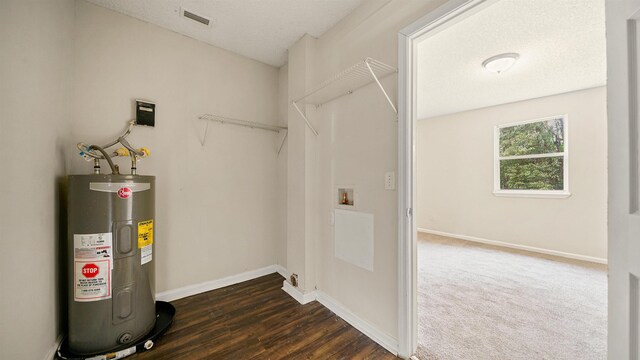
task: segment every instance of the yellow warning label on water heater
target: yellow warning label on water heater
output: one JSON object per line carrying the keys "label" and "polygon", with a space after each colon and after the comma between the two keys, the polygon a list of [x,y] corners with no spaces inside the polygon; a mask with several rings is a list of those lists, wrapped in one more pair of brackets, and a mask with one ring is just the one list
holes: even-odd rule
{"label": "yellow warning label on water heater", "polygon": [[153,244],[153,220],[146,220],[148,221],[138,222],[138,248],[142,248],[147,246]]}

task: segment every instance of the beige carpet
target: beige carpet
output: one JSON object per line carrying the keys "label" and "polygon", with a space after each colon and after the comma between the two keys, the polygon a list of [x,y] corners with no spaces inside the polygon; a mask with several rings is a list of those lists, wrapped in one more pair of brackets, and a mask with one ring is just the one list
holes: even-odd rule
{"label": "beige carpet", "polygon": [[417,356],[422,360],[542,359],[575,360],[606,359],[607,309],[607,279],[605,266],[519,251],[514,251],[432,235],[418,234],[418,265],[419,344]]}

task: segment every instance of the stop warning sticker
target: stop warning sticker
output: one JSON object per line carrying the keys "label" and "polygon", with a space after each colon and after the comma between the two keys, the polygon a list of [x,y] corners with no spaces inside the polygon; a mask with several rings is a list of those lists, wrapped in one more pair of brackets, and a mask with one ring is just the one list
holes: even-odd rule
{"label": "stop warning sticker", "polygon": [[74,301],[81,302],[97,301],[111,298],[111,259],[105,260],[81,261],[75,261],[74,282],[75,286],[74,297]]}
{"label": "stop warning sticker", "polygon": [[138,222],[138,248],[142,249],[143,248],[153,244],[153,220],[146,220],[148,221]]}

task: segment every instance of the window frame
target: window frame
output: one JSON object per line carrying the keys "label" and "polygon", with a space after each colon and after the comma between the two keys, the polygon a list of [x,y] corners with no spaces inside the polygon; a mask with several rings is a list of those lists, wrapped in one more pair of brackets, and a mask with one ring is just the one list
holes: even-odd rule
{"label": "window frame", "polygon": [[[557,115],[544,117],[496,125],[494,128],[494,187],[493,192],[494,196],[513,197],[555,198],[565,198],[570,196],[569,187],[569,123],[567,114]],[[506,190],[500,188],[500,160],[519,159],[544,158],[547,157],[563,157],[563,190]],[[563,121],[564,151],[555,153],[541,154],[524,155],[500,157],[500,130],[504,128],[532,123],[550,121],[548,120],[560,119]]]}

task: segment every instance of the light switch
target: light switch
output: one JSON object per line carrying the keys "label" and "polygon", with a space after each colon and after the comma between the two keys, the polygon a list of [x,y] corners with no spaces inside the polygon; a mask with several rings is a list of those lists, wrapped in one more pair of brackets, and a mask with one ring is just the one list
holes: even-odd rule
{"label": "light switch", "polygon": [[385,175],[385,189],[388,190],[394,190],[396,189],[396,185],[395,172],[386,172]]}

